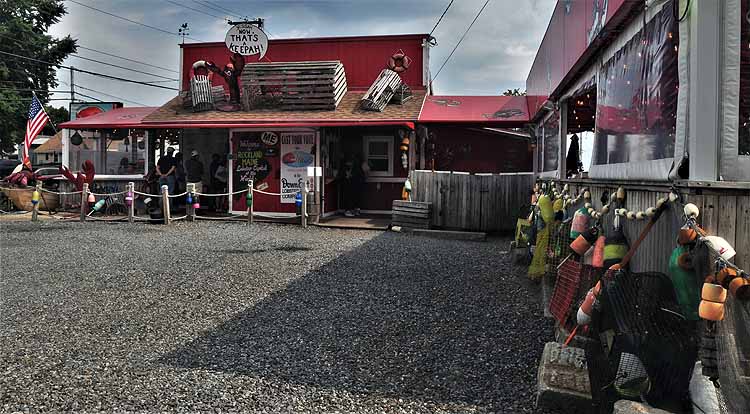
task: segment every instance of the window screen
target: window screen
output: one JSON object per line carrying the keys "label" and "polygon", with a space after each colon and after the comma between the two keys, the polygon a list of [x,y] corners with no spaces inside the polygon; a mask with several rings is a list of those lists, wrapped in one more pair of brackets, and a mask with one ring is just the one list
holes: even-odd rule
{"label": "window screen", "polygon": [[678,82],[678,37],[677,26],[671,7],[668,3],[655,17],[602,67],[598,84],[595,145],[593,164],[597,165],[655,160],[673,157],[674,151]]}

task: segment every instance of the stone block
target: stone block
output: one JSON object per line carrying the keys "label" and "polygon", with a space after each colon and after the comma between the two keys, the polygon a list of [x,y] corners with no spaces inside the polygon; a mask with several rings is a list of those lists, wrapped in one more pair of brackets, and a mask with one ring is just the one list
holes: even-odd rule
{"label": "stone block", "polygon": [[633,401],[625,400],[618,400],[614,405],[613,414],[673,414],[671,412],[651,407],[649,405]]}
{"label": "stone block", "polygon": [[555,410],[562,410],[566,412],[587,412],[591,410],[591,393],[584,349],[567,347],[555,342],[548,342],[545,346],[539,366],[537,396],[536,405],[538,409]]}

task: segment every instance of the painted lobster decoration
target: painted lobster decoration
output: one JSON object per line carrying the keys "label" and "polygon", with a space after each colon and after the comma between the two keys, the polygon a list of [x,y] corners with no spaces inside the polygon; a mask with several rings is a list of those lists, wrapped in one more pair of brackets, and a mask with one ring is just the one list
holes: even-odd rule
{"label": "painted lobster decoration", "polygon": [[93,182],[95,174],[95,170],[94,165],[90,160],[85,160],[82,165],[81,171],[74,176],[72,172],[65,166],[60,166],[60,173],[69,181],[75,185],[77,191],[83,191],[83,184],[86,183],[91,186]]}

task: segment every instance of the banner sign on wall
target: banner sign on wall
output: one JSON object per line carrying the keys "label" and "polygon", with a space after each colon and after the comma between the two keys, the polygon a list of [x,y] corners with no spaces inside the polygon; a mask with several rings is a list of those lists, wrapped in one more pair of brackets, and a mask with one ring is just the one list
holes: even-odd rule
{"label": "banner sign on wall", "polygon": [[290,133],[280,133],[281,149],[281,203],[294,203],[296,194],[301,191],[307,178],[307,167],[314,165],[314,156],[315,132],[290,132]]}

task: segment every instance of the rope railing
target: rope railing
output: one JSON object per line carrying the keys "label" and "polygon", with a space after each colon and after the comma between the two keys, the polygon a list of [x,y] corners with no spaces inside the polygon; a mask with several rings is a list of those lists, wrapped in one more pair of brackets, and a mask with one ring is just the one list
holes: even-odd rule
{"label": "rope railing", "polygon": [[[41,182],[35,187],[27,187],[23,189],[35,189],[33,200],[34,208],[32,212],[32,220],[36,221],[39,208],[40,192],[57,195],[80,195],[80,221],[113,222],[156,222],[168,224],[178,221],[212,220],[217,221],[246,221],[252,225],[254,217],[273,219],[281,218],[280,216],[271,214],[255,213],[253,209],[253,193],[257,193],[272,196],[279,196],[283,194],[255,189],[251,180],[247,188],[235,191],[213,194],[196,191],[194,183],[188,183],[185,191],[177,194],[169,194],[167,185],[161,186],[161,194],[151,194],[147,192],[136,190],[134,182],[129,182],[124,190],[107,193],[99,193],[89,190],[89,183],[84,183],[82,191],[64,192],[58,192],[41,188]],[[200,206],[199,197],[212,197],[217,198],[234,196],[245,194],[247,212],[243,214],[230,214],[216,217],[197,215]],[[295,203],[302,213],[282,217],[287,218],[300,219],[303,227],[307,227],[307,189],[297,195]],[[173,216],[171,211],[174,200],[185,196],[185,214],[178,216]],[[145,217],[136,216],[135,206],[137,197],[145,197],[142,201],[146,202],[149,216]],[[0,210],[0,214],[9,214],[11,213]],[[125,216],[116,216],[123,213],[127,212]],[[96,212],[104,215],[93,216]],[[94,202],[95,197],[100,199]]]}

